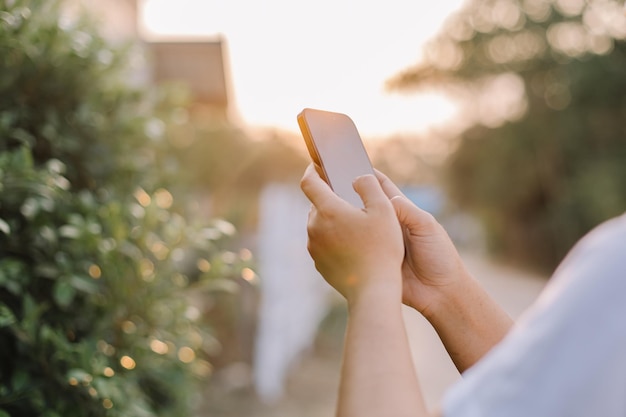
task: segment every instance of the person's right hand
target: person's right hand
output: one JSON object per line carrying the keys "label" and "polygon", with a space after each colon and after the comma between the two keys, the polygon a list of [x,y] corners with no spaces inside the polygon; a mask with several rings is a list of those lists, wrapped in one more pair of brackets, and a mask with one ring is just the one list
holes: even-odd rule
{"label": "person's right hand", "polygon": [[436,330],[457,368],[461,373],[473,365],[504,337],[512,325],[512,320],[468,272],[451,240],[441,225],[427,212],[417,207],[406,198],[390,179],[380,172],[375,173],[386,195],[390,198],[403,231],[405,243],[405,255],[402,266],[402,295],[404,303],[414,308],[424,315]]}
{"label": "person's right hand", "polygon": [[447,297],[458,288],[462,280],[467,278],[468,274],[453,243],[444,229],[434,218],[431,214],[419,208],[412,203],[387,176],[376,170],[376,175],[385,193],[391,200],[404,233],[405,245],[405,258],[402,265],[403,285],[403,302],[407,305],[414,308],[427,317],[443,303],[447,302]]}

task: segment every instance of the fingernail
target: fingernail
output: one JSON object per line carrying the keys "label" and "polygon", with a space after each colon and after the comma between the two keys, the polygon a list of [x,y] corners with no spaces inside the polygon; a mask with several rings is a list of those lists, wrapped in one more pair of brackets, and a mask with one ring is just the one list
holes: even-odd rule
{"label": "fingernail", "polygon": [[353,182],[359,181],[361,179],[369,177],[375,177],[371,174],[363,174],[365,175],[361,175],[355,178]]}

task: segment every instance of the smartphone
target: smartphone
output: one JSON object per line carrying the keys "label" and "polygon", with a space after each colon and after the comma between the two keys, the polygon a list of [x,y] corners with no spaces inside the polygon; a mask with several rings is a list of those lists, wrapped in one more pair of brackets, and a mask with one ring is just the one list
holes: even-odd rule
{"label": "smartphone", "polygon": [[321,167],[324,179],[336,194],[354,206],[364,208],[361,198],[353,189],[353,181],[361,175],[374,174],[373,167],[354,122],[345,114],[306,108],[297,117],[298,123],[310,155],[313,161]]}

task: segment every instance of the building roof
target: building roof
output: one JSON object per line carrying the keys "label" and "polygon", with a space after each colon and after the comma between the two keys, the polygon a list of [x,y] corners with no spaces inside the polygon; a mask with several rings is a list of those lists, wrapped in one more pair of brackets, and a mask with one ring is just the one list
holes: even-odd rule
{"label": "building roof", "polygon": [[183,42],[151,42],[147,44],[152,60],[152,75],[154,83],[171,82],[181,82],[188,86],[193,96],[193,101],[207,104],[224,109],[228,107],[228,97],[223,43],[221,39],[212,41]]}

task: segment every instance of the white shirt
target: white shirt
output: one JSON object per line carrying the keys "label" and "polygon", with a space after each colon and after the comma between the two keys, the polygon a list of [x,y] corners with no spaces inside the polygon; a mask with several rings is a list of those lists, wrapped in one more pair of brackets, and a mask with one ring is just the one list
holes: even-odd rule
{"label": "white shirt", "polygon": [[598,226],[579,242],[561,264],[536,302],[520,319],[505,338],[474,366],[465,372],[464,378],[451,388],[444,400],[443,415],[449,417],[626,417],[626,214]]}

